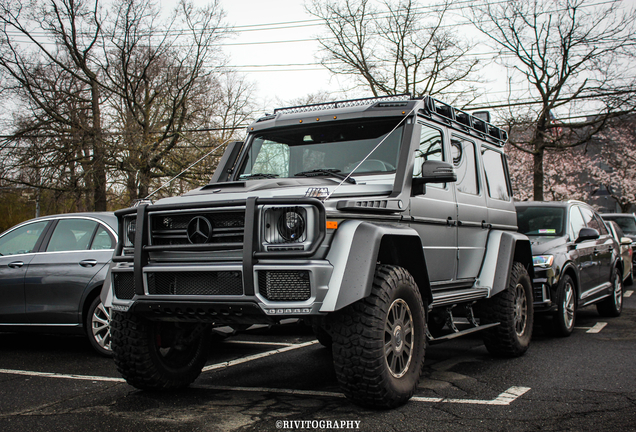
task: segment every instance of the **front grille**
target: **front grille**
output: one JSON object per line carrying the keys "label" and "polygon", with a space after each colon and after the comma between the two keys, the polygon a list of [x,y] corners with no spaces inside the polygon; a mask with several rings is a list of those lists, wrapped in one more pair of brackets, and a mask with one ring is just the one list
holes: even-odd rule
{"label": "front grille", "polygon": [[304,301],[310,298],[311,292],[310,280],[308,271],[289,271],[278,270],[274,271],[258,271],[259,293],[269,301]]}
{"label": "front grille", "polygon": [[[233,248],[240,249],[243,245],[245,222],[244,210],[239,211],[199,212],[188,213],[150,214],[150,224],[152,245],[167,246],[197,243],[220,244],[228,244],[228,250]],[[209,222],[211,229],[208,239],[199,236],[188,238],[188,226],[195,217],[202,217]],[[201,220],[203,225],[208,225],[205,221]],[[208,230],[204,230],[206,235]]]}
{"label": "front grille", "polygon": [[120,299],[132,299],[135,293],[134,276],[134,272],[125,272],[123,273],[113,273],[113,280],[115,296]]}
{"label": "front grille", "polygon": [[148,293],[156,295],[212,295],[216,296],[231,295],[243,295],[242,273],[239,271],[192,271],[190,272],[156,272],[147,274]]}

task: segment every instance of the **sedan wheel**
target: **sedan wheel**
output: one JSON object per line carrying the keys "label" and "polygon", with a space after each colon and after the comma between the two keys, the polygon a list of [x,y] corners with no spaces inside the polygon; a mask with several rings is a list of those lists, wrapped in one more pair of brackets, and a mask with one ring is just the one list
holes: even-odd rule
{"label": "sedan wheel", "polygon": [[110,308],[106,308],[101,301],[100,297],[97,297],[92,303],[87,317],[86,330],[88,335],[89,341],[95,350],[100,354],[106,356],[112,356],[111,346],[110,323]]}

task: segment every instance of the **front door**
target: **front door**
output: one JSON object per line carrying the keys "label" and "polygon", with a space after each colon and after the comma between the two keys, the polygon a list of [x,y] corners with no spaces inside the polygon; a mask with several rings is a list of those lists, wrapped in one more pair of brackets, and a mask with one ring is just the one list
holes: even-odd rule
{"label": "front door", "polygon": [[28,323],[25,311],[25,298],[24,283],[27,270],[43,237],[44,232],[49,222],[45,220],[25,225],[8,232],[0,238],[0,324],[7,323]]}
{"label": "front door", "polygon": [[[411,198],[410,207],[411,226],[417,231],[421,239],[429,277],[435,292],[435,283],[451,281],[455,279],[457,270],[457,211],[452,184],[427,184],[423,194],[417,195]],[[415,156],[413,177],[421,176],[421,166],[427,160],[447,160],[447,153],[444,148],[442,130],[421,124],[420,146]]]}

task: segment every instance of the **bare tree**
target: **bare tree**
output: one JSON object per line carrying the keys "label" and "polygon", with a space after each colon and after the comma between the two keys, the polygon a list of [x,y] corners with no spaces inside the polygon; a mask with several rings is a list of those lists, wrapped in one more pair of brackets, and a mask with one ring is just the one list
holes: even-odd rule
{"label": "bare tree", "polygon": [[[21,3],[10,0],[0,0],[0,66],[11,81],[10,86],[20,94],[26,97],[35,113],[37,120],[16,131],[12,137],[14,142],[24,135],[49,132],[52,124],[62,125],[66,132],[75,131],[81,134],[88,148],[90,163],[85,173],[86,183],[91,185],[93,200],[92,208],[96,210],[106,210],[106,178],[101,105],[103,96],[98,77],[99,69],[95,63],[102,26],[97,0],[93,3],[83,0],[50,0],[42,2]],[[81,121],[65,108],[81,105],[80,110],[89,114],[87,118],[82,117]],[[74,99],[76,103],[66,104],[59,101]]]}
{"label": "bare tree", "polygon": [[[184,0],[180,2],[175,14],[168,22],[157,20],[158,11],[153,4],[134,0],[121,0],[114,8],[116,19],[110,36],[115,47],[106,57],[109,63],[104,67],[109,80],[105,84],[113,94],[113,105],[118,116],[116,123],[120,125],[123,136],[123,151],[114,156],[121,161],[117,167],[127,173],[127,187],[131,199],[142,198],[148,195],[151,180],[172,174],[173,170],[163,164],[165,159],[177,146],[186,130],[199,127],[197,112],[202,106],[215,105],[214,99],[219,93],[215,75],[219,75],[222,64],[222,56],[216,44],[228,34],[223,24],[224,14],[217,0],[202,8],[196,8]],[[182,160],[183,168],[189,160]]]}
{"label": "bare tree", "polygon": [[467,56],[473,45],[457,35],[456,29],[444,24],[452,2],[445,0],[437,6],[423,11],[416,0],[398,1],[385,0],[381,8],[373,7],[370,0],[347,0],[343,1],[327,0],[313,0],[308,9],[310,13],[322,20],[327,30],[327,36],[319,39],[323,49],[322,63],[331,73],[350,77],[360,87],[376,96],[408,93],[417,96],[443,94],[447,101],[455,104],[471,102],[478,94],[473,84],[479,64],[479,60]]}
{"label": "bare tree", "polygon": [[[634,109],[636,98],[636,67],[634,53],[636,13],[622,9],[620,0],[613,0],[601,4],[590,0],[522,0],[511,2],[491,2],[484,0],[472,4],[470,19],[499,52],[499,57],[514,75],[521,77],[531,95],[527,102],[512,98],[505,105],[508,109],[508,122],[511,129],[527,129],[528,133],[510,135],[525,138],[511,143],[518,149],[533,155],[533,199],[541,202],[544,198],[545,177],[544,158],[547,149],[560,149],[577,146],[587,143],[606,126],[609,119]],[[527,109],[525,113],[520,112],[521,106]]]}

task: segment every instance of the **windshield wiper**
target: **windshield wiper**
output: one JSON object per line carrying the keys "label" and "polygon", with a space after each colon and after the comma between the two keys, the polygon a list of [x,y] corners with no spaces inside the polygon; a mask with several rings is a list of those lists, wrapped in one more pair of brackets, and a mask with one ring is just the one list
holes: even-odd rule
{"label": "windshield wiper", "polygon": [[273,179],[279,177],[279,175],[278,174],[264,173],[255,173],[253,174],[239,177],[241,178],[239,179]]}
{"label": "windshield wiper", "polygon": [[303,176],[307,177],[322,176],[332,176],[342,180],[345,180],[350,183],[356,184],[355,178],[349,177],[339,173],[342,171],[338,169],[314,169],[316,170],[305,171],[294,174],[294,176]]}

